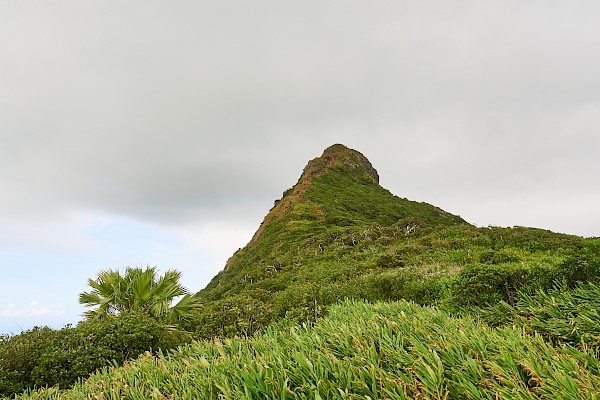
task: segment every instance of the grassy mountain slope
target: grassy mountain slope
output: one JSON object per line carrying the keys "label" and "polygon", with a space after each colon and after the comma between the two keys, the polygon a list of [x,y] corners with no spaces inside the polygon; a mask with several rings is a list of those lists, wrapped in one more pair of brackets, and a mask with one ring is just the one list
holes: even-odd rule
{"label": "grassy mountain slope", "polygon": [[[434,206],[398,198],[379,185],[377,171],[361,153],[338,144],[327,148],[321,157],[309,161],[296,185],[286,191],[267,215],[249,244],[231,257],[223,271],[217,275],[201,293],[208,306],[202,324],[211,331],[214,327],[209,319],[217,314],[220,333],[232,331],[252,332],[264,326],[274,318],[294,314],[305,317],[318,311],[323,304],[330,304],[346,296],[346,288],[333,293],[315,296],[315,290],[328,284],[338,285],[361,275],[373,268],[375,260],[357,254],[378,237],[383,241],[428,227],[470,227],[465,221]],[[357,256],[362,259],[358,264],[351,260]],[[238,320],[248,328],[238,326]],[[293,291],[294,300],[289,301]],[[247,321],[246,315],[254,317]]]}
{"label": "grassy mountain slope", "polygon": [[[327,232],[345,227],[388,227],[401,222],[412,220],[431,225],[447,225],[466,224],[464,220],[429,204],[419,203],[396,197],[378,184],[379,176],[369,161],[360,153],[338,144],[327,148],[321,157],[309,161],[296,185],[284,192],[283,198],[277,201],[248,245],[233,255],[222,274],[217,275],[203,292],[207,296],[218,297],[232,288],[226,287],[228,282],[235,281],[249,271],[249,265],[276,259],[282,253],[304,244],[306,240]],[[213,289],[218,286],[222,286],[217,290]]]}
{"label": "grassy mountain slope", "polygon": [[[477,228],[458,217],[429,204],[410,201],[393,195],[379,185],[377,172],[363,154],[342,145],[334,145],[325,150],[322,156],[309,161],[296,185],[286,191],[268,214],[249,244],[231,257],[226,266],[200,293],[206,303],[197,328],[201,336],[250,334],[264,328],[275,319],[285,317],[300,321],[315,321],[331,305],[345,298],[359,298],[373,301],[407,299],[423,304],[434,304],[450,300],[463,305],[480,305],[501,300],[510,300],[516,291],[527,286],[531,289],[549,287],[559,273],[566,256],[586,246],[586,239],[532,228]],[[479,287],[481,276],[485,281],[485,287]]]}

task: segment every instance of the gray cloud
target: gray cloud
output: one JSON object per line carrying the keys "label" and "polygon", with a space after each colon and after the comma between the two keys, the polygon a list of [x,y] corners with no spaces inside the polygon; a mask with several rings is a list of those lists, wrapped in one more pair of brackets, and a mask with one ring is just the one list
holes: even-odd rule
{"label": "gray cloud", "polygon": [[480,224],[530,224],[587,235],[598,234],[597,187],[600,92],[598,3],[585,1],[536,3],[510,2],[322,2],[173,2],[37,2],[3,4],[0,16],[0,181],[4,194],[0,199],[0,219],[59,219],[74,211],[111,213],[162,224],[182,224],[228,213],[230,209],[264,213],[282,190],[294,184],[306,162],[332,143],[341,142],[366,154],[381,174],[382,184],[398,195],[433,203]]}

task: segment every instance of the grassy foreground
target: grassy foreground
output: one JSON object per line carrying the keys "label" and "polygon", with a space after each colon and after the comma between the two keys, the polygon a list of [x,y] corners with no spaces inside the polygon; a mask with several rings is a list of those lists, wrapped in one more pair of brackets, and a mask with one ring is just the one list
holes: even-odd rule
{"label": "grassy foreground", "polygon": [[196,342],[170,354],[154,357],[148,354],[119,368],[105,369],[70,390],[46,389],[18,397],[22,399],[80,399],[84,398],[109,399],[402,399],[410,398],[433,399],[592,399],[600,397],[600,364],[594,350],[580,345],[576,348],[570,344],[552,344],[519,324],[496,328],[468,317],[455,317],[433,307],[424,307],[405,301],[371,304],[359,301],[349,301],[331,308],[330,312],[313,327],[271,327],[264,334],[247,339],[232,339]]}

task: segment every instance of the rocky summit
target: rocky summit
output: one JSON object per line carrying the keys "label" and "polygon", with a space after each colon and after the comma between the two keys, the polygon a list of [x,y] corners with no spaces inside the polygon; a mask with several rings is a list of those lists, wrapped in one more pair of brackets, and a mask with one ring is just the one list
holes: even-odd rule
{"label": "rocky summit", "polygon": [[372,165],[370,161],[361,153],[347,147],[342,144],[336,144],[327,148],[320,157],[310,160],[304,169],[300,180],[312,178],[321,174],[333,167],[355,169],[359,169],[372,177],[375,183],[379,183],[379,176],[376,169]]}

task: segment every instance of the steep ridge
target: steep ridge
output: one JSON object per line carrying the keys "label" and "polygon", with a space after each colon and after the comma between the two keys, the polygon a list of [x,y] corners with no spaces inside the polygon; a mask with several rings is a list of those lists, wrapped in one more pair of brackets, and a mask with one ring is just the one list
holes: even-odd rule
{"label": "steep ridge", "polygon": [[[250,242],[231,257],[222,271],[198,294],[205,304],[195,328],[201,337],[253,334],[280,318],[295,321],[313,322],[323,315],[329,306],[347,298],[375,301],[411,300],[424,305],[450,302],[459,306],[482,306],[503,300],[511,302],[521,289],[548,288],[565,279],[572,283],[599,275],[588,267],[596,263],[595,241],[533,228],[478,228],[435,206],[397,197],[379,185],[379,175],[366,156],[339,143],[326,149],[321,156],[308,162],[298,182],[277,200]],[[571,255],[589,247],[590,258],[564,260]]]}
{"label": "steep ridge", "polygon": [[[418,203],[396,197],[379,185],[379,175],[368,159],[364,155],[341,144],[336,144],[326,149],[321,156],[309,161],[296,185],[284,192],[283,197],[267,215],[251,242],[256,243],[264,230],[275,230],[278,222],[285,222],[288,229],[294,230],[294,224],[289,221],[301,221],[305,224],[318,221],[310,227],[318,230],[328,226],[346,226],[358,223],[376,223],[386,225],[392,224],[403,218],[411,217],[420,219],[433,225],[444,224],[466,223],[460,217],[447,213],[440,209],[425,203]],[[316,232],[312,230],[305,233],[311,235]]]}
{"label": "steep ridge", "polygon": [[465,220],[426,203],[420,203],[397,197],[379,185],[379,175],[368,159],[362,154],[341,144],[336,144],[325,149],[322,155],[308,162],[296,184],[284,192],[282,199],[275,201],[275,205],[266,216],[249,244],[231,257],[222,273],[217,276],[208,286],[208,291],[234,275],[239,275],[244,265],[263,262],[311,237],[315,237],[332,228],[372,226],[379,229],[397,224],[414,226],[418,225],[443,226],[466,224]]}
{"label": "steep ridge", "polygon": [[[272,305],[279,302],[293,305],[282,297],[292,290],[297,295],[302,292],[297,286],[304,286],[306,299],[298,301],[303,304],[310,300],[315,304],[314,287],[318,282],[335,285],[368,273],[375,263],[374,258],[364,257],[357,263],[344,262],[344,258],[356,256],[356,251],[379,237],[382,242],[389,238],[435,227],[471,227],[463,219],[429,204],[412,201],[395,196],[379,185],[379,174],[364,155],[341,144],[336,144],[326,149],[321,156],[309,161],[296,184],[285,192],[266,216],[250,242],[231,257],[222,271],[198,294],[205,299],[208,309],[226,301],[225,308],[236,308],[235,303],[246,307],[249,302],[255,305],[253,315],[261,314],[256,308],[265,309],[265,313],[275,316],[285,315],[290,311],[285,304]],[[334,265],[328,261],[320,265],[320,256],[333,257],[334,253],[324,249],[334,250],[338,259]],[[349,287],[329,296],[327,303],[331,303],[344,296]]]}

